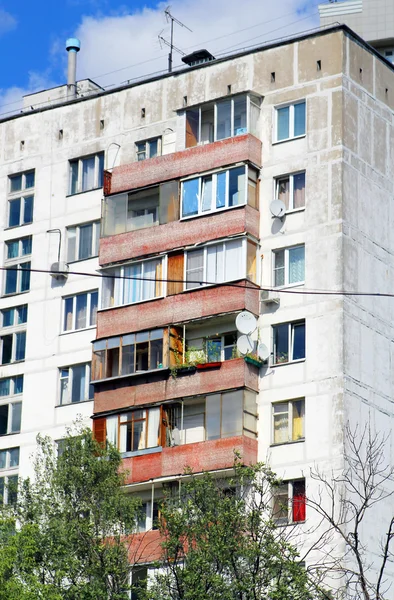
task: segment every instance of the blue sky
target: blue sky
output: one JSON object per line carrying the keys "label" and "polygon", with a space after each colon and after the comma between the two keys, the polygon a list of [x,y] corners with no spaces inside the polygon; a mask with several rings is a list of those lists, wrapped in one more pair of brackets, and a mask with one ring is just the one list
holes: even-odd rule
{"label": "blue sky", "polygon": [[[79,54],[77,75],[79,79],[90,77],[103,86],[118,85],[127,80],[166,69],[168,48],[159,46],[158,33],[168,38],[169,28],[163,12],[168,3],[154,0],[44,0],[0,0],[0,50],[3,56],[0,89],[0,114],[14,108],[23,94],[64,83],[67,57],[64,40],[75,35],[81,39],[82,46]],[[192,32],[175,25],[175,44],[186,52],[206,46],[215,55],[312,28],[318,25],[318,0],[247,0],[171,0],[171,12],[191,28]],[[180,55],[175,55],[175,65],[180,63]]]}

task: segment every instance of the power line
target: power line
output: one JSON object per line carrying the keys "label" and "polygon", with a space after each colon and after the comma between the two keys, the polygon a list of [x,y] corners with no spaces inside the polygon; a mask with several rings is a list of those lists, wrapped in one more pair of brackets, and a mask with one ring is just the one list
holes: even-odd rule
{"label": "power line", "polygon": [[[160,278],[141,277],[122,275],[117,275],[102,273],[92,273],[69,271],[53,271],[46,269],[21,269],[17,266],[12,266],[8,267],[0,267],[0,271],[17,271],[57,275],[77,275],[87,277],[92,277],[104,279],[141,281],[171,283],[180,283],[187,284],[194,283],[203,286],[230,287],[245,289],[249,289],[260,292],[261,291],[273,292],[281,294],[309,295],[326,296],[343,296],[347,297],[351,296],[362,297],[381,297],[394,298],[394,293],[365,292],[342,290],[326,290],[302,289],[302,290],[291,288],[286,289],[273,287],[263,287],[256,284],[247,285],[248,283],[219,282],[209,281]],[[199,288],[191,288],[195,290]]]}

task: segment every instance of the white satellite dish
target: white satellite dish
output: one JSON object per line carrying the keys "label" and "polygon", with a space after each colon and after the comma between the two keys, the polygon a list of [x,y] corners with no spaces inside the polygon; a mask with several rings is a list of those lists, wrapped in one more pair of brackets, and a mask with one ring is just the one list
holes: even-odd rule
{"label": "white satellite dish", "polygon": [[248,335],[242,335],[238,338],[237,343],[237,348],[240,353],[240,354],[245,355],[250,352],[253,352],[254,348],[254,344],[253,342]]}
{"label": "white satellite dish", "polygon": [[235,323],[237,329],[240,333],[248,335],[252,333],[256,329],[257,325],[257,320],[253,314],[247,311],[243,311],[237,315]]}
{"label": "white satellite dish", "polygon": [[265,344],[261,343],[258,345],[257,352],[257,353],[260,359],[264,362],[266,362],[268,359],[270,355],[269,349],[268,348]]}
{"label": "white satellite dish", "polygon": [[286,206],[285,205],[282,201],[278,199],[275,199],[271,202],[270,207],[270,211],[273,217],[279,218],[283,218],[285,214],[286,210]]}

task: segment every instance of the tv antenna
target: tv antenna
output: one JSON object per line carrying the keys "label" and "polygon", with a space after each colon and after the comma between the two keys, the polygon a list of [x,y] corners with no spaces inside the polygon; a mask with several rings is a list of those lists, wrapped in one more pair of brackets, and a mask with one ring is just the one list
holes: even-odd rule
{"label": "tv antenna", "polygon": [[170,20],[171,24],[170,42],[164,38],[160,33],[158,37],[160,42],[162,42],[170,48],[170,51],[168,57],[168,72],[171,73],[172,71],[173,54],[173,50],[175,50],[179,53],[184,56],[187,54],[182,51],[173,44],[174,22],[181,26],[181,27],[185,28],[191,32],[193,31],[180,21],[173,16],[170,12],[170,5],[165,9],[164,13],[168,23]]}

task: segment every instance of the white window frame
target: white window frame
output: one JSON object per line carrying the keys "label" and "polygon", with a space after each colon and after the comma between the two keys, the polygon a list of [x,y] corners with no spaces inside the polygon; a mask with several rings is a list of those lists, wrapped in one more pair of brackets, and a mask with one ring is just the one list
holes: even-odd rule
{"label": "white window frame", "polygon": [[19,484],[18,477],[18,475],[14,473],[9,473],[11,474],[0,475],[0,479],[4,479],[4,497],[0,496],[0,503],[4,505],[7,505],[9,500],[8,495],[8,490],[9,478],[17,478],[17,485]]}
{"label": "white window frame", "polygon": [[[0,465],[0,473],[2,474],[6,472],[6,471],[10,471],[12,472],[18,469],[20,460],[20,447],[16,446],[15,447],[0,449],[0,454],[5,453],[6,458],[4,467],[1,467],[1,462]],[[11,466],[10,465],[10,461],[11,451],[13,451],[14,450],[18,450],[18,461],[17,465]]]}
{"label": "white window frame", "polygon": [[[258,179],[258,175],[257,170],[244,163],[240,163],[229,168],[206,172],[197,177],[195,176],[188,177],[181,180],[180,199],[180,219],[181,221],[216,213],[222,211],[234,209],[247,204],[248,198],[249,170],[256,171]],[[245,177],[244,202],[229,207],[229,172],[240,167],[245,167]],[[197,214],[183,216],[183,194],[184,182],[198,179],[198,210]],[[217,176],[224,173],[226,174],[225,206],[216,208]],[[203,210],[203,180],[208,177],[212,177],[212,187],[211,206],[210,210]]]}
{"label": "white window frame", "polygon": [[[280,182],[284,180],[289,179],[289,207],[286,211],[286,213],[295,212],[305,210],[306,200],[306,170],[301,170],[299,171],[282,175],[275,177],[274,182],[274,197],[279,200],[279,186]],[[298,207],[294,208],[294,177],[304,173],[305,177],[304,200],[304,204],[302,207]]]}
{"label": "white window frame", "polygon": [[[22,186],[21,190],[11,192],[11,183],[9,183],[9,189],[7,207],[7,224],[6,229],[12,229],[33,223],[34,201],[34,186],[30,188],[25,188],[26,179],[25,174],[22,174]],[[16,201],[20,199],[20,204],[19,223],[14,225],[10,224],[11,207],[11,203]],[[32,197],[32,219],[25,222],[25,209],[26,199]]]}
{"label": "white window frame", "polygon": [[[15,375],[17,376],[7,377],[1,377],[0,381],[9,380],[10,380],[10,393],[7,395],[0,396],[0,404],[1,404],[3,400],[7,399],[14,397],[20,398],[22,396],[23,392],[23,375]],[[22,392],[17,394],[15,392],[15,379],[21,377],[22,379]]]}
{"label": "white window frame", "polygon": [[[103,169],[104,171],[105,161],[104,150],[99,152],[72,159],[69,160],[69,178],[68,195],[74,195],[80,193],[84,193],[92,190],[99,189],[103,186],[99,185],[100,165],[100,157],[103,156]],[[95,160],[94,173],[94,180],[93,187],[86,189],[82,189],[83,179],[83,161],[92,158],[93,156]],[[77,162],[78,166],[77,187],[76,191],[72,191],[72,164],[76,164]],[[103,180],[103,174],[102,177]]]}
{"label": "white window frame", "polygon": [[[150,146],[152,142],[157,142],[157,153],[155,157],[162,156],[162,139],[160,135],[156,137],[150,138],[146,140],[135,141],[135,145],[137,160],[139,162],[151,158],[150,153]],[[144,145],[145,145],[145,150],[139,150],[138,147]],[[145,154],[144,158],[140,158],[141,154]]]}
{"label": "white window frame", "polygon": [[[14,239],[6,240],[5,243],[5,262],[7,265],[11,264],[15,261],[20,261],[20,259],[26,257],[31,256],[32,252],[32,236],[26,236]],[[18,242],[18,252],[17,256],[10,258],[7,257],[8,245],[10,243],[15,243]],[[23,251],[23,241],[30,239],[30,244],[31,252],[24,254]]]}
{"label": "white window frame", "polygon": [[[272,445],[281,445],[294,442],[298,442],[305,441],[305,398],[295,398],[297,399],[285,400],[272,403]],[[297,439],[294,439],[293,425],[294,413],[294,403],[302,401],[303,411],[303,436]],[[283,415],[287,413],[288,425],[288,433],[286,441],[275,441],[275,415]],[[275,407],[286,404],[287,406],[286,410],[279,412],[275,413]]]}
{"label": "white window frame", "polygon": [[[245,237],[238,237],[230,238],[217,242],[210,243],[198,248],[189,248],[184,251],[184,273],[183,277],[184,283],[184,291],[190,291],[207,287],[218,285],[227,281],[235,281],[239,279],[247,279],[247,243],[248,239]],[[224,251],[223,270],[223,280],[218,282],[212,282],[199,284],[194,284],[194,287],[187,287],[188,282],[187,281],[187,258],[188,252],[192,252],[195,250],[203,250],[203,282],[207,281],[207,258],[208,248],[212,246],[224,246],[228,243],[237,240],[242,242],[241,250],[242,254],[241,258],[244,265],[244,276],[233,280],[232,279],[228,280],[224,279],[224,276],[226,268],[226,258],[225,260],[226,250]]]}
{"label": "white window frame", "polygon": [[[0,356],[2,356],[3,350],[3,338],[6,336],[12,336],[12,342],[11,359],[9,363],[0,363],[0,366],[3,366],[15,363],[16,362],[24,362],[26,355],[26,346],[27,330],[19,330],[14,332],[8,332],[0,336]],[[18,336],[24,333],[25,337],[24,358],[16,360],[17,335]]]}
{"label": "white window frame", "polygon": [[[12,296],[17,294],[26,293],[30,291],[31,279],[31,273],[29,273],[29,285],[27,289],[23,290],[21,289],[22,283],[22,271],[30,271],[31,267],[31,260],[23,261],[17,260],[14,263],[13,260],[7,261],[6,266],[15,268],[17,269],[17,273],[16,290],[11,292],[6,292],[7,274],[7,270],[5,270],[4,281],[4,289],[3,296]],[[28,265],[26,269],[23,268],[22,265]]]}
{"label": "white window frame", "polygon": [[[278,525],[288,525],[300,523],[304,523],[306,521],[293,521],[293,508],[294,488],[294,484],[300,481],[304,481],[304,485],[306,490],[306,482],[305,478],[301,477],[296,479],[288,480],[282,482],[281,486],[287,485],[287,509],[288,515],[286,520],[283,518],[275,518],[275,514],[273,517],[274,522]],[[275,495],[274,491],[273,504],[274,506]]]}
{"label": "white window frame", "polygon": [[[21,422],[22,420],[22,402],[19,398],[19,400],[9,401],[10,396],[0,397],[0,406],[4,406],[9,405],[8,411],[7,432],[3,434],[0,433],[0,438],[6,435],[20,433],[21,429],[16,430],[14,431],[12,427],[13,423],[14,413],[14,406],[21,406]],[[1,402],[2,398],[7,398],[8,400],[7,402]]]}
{"label": "white window frame", "polygon": [[[232,354],[235,354],[235,356],[231,358],[237,357],[234,351],[236,348],[237,333],[235,329],[233,332],[229,332],[217,335],[209,336],[205,338],[205,342],[207,359],[208,361],[208,346],[209,342],[213,340],[220,339],[220,362],[224,362],[232,359],[225,359],[225,348],[232,348]],[[229,344],[225,345],[225,338],[230,335],[234,335],[234,343],[230,345]]]}
{"label": "white window frame", "polygon": [[[294,139],[299,139],[305,137],[307,132],[307,104],[306,99],[298,100],[297,101],[280,105],[274,107],[275,114],[274,119],[274,125],[275,129],[273,139],[274,137],[274,143],[280,143],[288,141]],[[278,110],[289,107],[289,137],[281,139],[278,138]],[[305,129],[304,133],[298,135],[294,135],[294,126],[295,122],[294,113],[294,107],[301,104],[305,104]]]}
{"label": "white window frame", "polygon": [[[19,329],[26,325],[28,316],[28,304],[19,305],[10,307],[6,307],[0,310],[0,328],[4,329],[8,331],[12,328]],[[24,309],[26,306],[26,320],[18,324],[17,319],[18,309]],[[11,325],[4,325],[4,313],[9,311],[13,311],[13,317]]]}
{"label": "white window frame", "polygon": [[[305,277],[300,281],[289,283],[289,271],[290,267],[289,252],[294,249],[303,248],[304,250],[304,276],[305,274],[305,244],[298,244],[298,245],[289,247],[276,249],[272,251],[272,285],[278,289],[287,287],[286,288],[299,286],[304,285],[305,281]],[[276,285],[276,274],[277,270],[276,265],[277,256],[280,252],[284,253],[284,285]]]}
{"label": "white window frame", "polygon": [[[90,258],[98,256],[99,247],[100,231],[100,221],[90,221],[92,222],[82,223],[72,226],[66,227],[67,247],[67,262],[69,263],[81,261],[85,260],[89,260]],[[84,258],[79,258],[80,240],[80,228],[91,225],[92,227],[92,243],[91,252],[89,256]],[[74,257],[70,256],[70,243],[71,235],[70,235],[73,230],[75,231],[75,248]]]}
{"label": "white window frame", "polygon": [[[287,364],[296,363],[300,362],[305,361],[307,352],[306,343],[306,322],[305,318],[300,320],[286,323],[277,323],[272,325],[272,346],[273,350],[272,355],[272,366],[277,366],[283,364]],[[276,327],[282,326],[283,325],[287,325],[289,329],[288,340],[288,360],[281,362],[274,362],[275,358],[275,336],[274,331]],[[302,324],[304,324],[305,330],[305,355],[303,358],[295,359],[292,358],[294,353],[294,327]]]}
{"label": "white window frame", "polygon": [[[91,399],[89,396],[89,390],[91,383],[91,362],[87,362],[61,367],[59,367],[59,406],[64,406],[75,405],[85,401],[93,401],[93,396]],[[72,398],[71,396],[72,392],[73,376],[73,369],[76,367],[80,367],[85,365],[85,389],[84,398],[77,401],[72,402]],[[62,381],[68,381],[68,392],[69,402],[62,402]],[[64,370],[68,370],[68,375],[62,375],[62,371],[66,371]]]}
{"label": "white window frame", "polygon": [[[108,269],[103,269],[102,273],[105,275],[106,273],[120,277],[118,285],[122,286],[117,295],[115,289],[115,279],[113,279],[114,285],[113,294],[114,302],[112,305],[106,306],[104,304],[106,300],[107,291],[106,287],[106,279],[104,278],[101,294],[101,310],[104,309],[113,308],[119,306],[126,306],[134,304],[138,304],[144,302],[149,302],[166,296],[167,290],[167,284],[166,280],[167,274],[167,255],[163,256],[158,256],[153,258],[131,262],[118,267],[112,267]],[[140,299],[134,302],[120,303],[116,303],[116,295],[124,297],[125,283],[129,280],[125,279],[121,279],[125,276],[125,269],[138,264],[143,264],[141,278],[145,277],[144,276],[144,265],[150,261],[156,261],[161,259],[162,263],[161,294],[152,298],[144,299]],[[141,279],[142,285],[145,280]]]}
{"label": "white window frame", "polygon": [[[69,333],[75,331],[79,331],[91,328],[96,326],[96,322],[91,324],[90,320],[91,306],[92,295],[97,293],[97,310],[99,305],[99,293],[98,289],[94,289],[96,290],[92,290],[76,294],[63,297],[62,302],[63,307],[62,316],[62,333]],[[76,309],[77,297],[86,295],[86,322],[84,327],[76,327],[76,319],[77,313]],[[69,330],[65,328],[66,308],[66,300],[72,299],[73,303],[72,316],[72,326]],[[97,321],[97,315],[95,320]]]}

